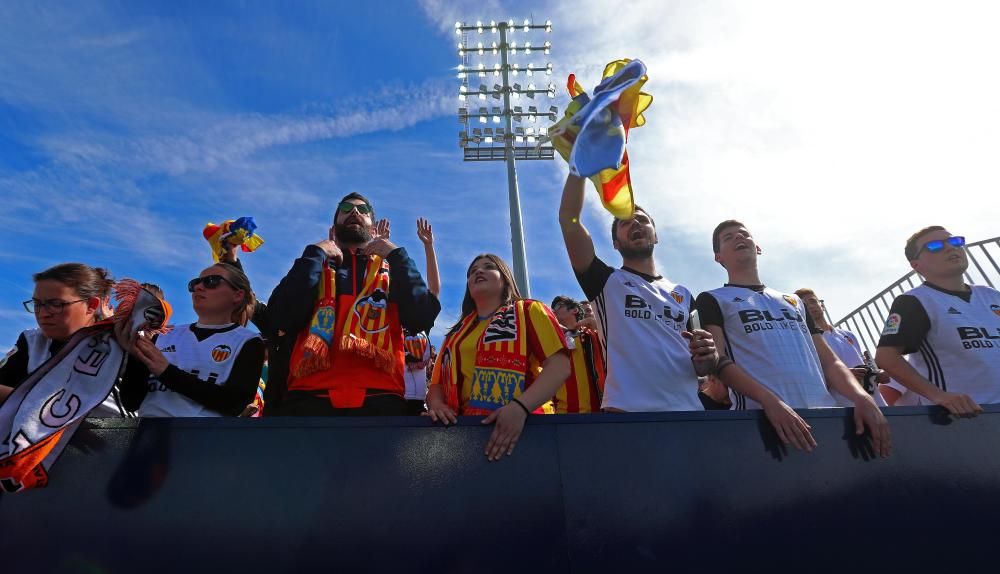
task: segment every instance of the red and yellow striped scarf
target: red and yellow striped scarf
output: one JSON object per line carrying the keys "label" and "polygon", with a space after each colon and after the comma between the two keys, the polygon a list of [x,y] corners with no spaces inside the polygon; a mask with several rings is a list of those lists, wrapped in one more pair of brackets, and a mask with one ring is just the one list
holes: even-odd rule
{"label": "red and yellow striped scarf", "polygon": [[[338,320],[342,326],[338,348],[373,360],[377,367],[389,373],[394,371],[396,361],[389,329],[388,297],[389,285],[389,265],[381,258],[376,256],[369,259],[366,266],[362,289],[354,300],[346,317],[337,318],[337,297],[334,270],[326,265],[321,278],[319,294],[308,333],[298,341],[292,355],[300,357],[291,365],[291,374],[298,379],[331,368]],[[301,354],[296,352],[301,348]]]}
{"label": "red and yellow striped scarf", "polygon": [[471,313],[464,318],[461,324],[446,337],[439,357],[441,373],[436,379],[441,383],[449,406],[461,415],[482,415],[487,414],[505,405],[524,392],[528,368],[527,315],[531,300],[520,300],[499,308],[494,314],[478,342],[473,377],[464,383],[471,386],[470,398],[464,409],[459,410],[461,393],[459,386],[460,369],[456,363],[460,355],[459,342],[477,323],[476,313]]}

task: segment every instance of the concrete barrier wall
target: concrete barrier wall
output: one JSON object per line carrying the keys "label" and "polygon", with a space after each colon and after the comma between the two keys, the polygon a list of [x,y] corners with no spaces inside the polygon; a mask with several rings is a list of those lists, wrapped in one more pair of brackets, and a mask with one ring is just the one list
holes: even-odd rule
{"label": "concrete barrier wall", "polygon": [[492,464],[482,455],[490,430],[471,417],[452,428],[433,427],[424,418],[88,420],[54,468],[48,488],[0,497],[0,551],[2,572],[357,572],[635,572],[751,570],[834,572],[943,567],[978,572],[995,569],[1000,517],[1000,407],[992,406],[978,418],[951,421],[940,410],[920,407],[888,409],[895,451],[889,460],[871,459],[865,440],[854,439],[850,410],[804,411],[820,445],[814,453],[785,452],[758,413],[725,412],[532,417],[513,456]]}

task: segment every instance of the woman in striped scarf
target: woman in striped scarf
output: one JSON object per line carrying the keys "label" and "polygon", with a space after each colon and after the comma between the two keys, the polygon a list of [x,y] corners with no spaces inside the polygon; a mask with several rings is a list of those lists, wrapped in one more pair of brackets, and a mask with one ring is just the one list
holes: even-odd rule
{"label": "woman in striped scarf", "polygon": [[484,451],[491,462],[512,453],[529,413],[541,414],[541,406],[549,400],[570,374],[568,348],[563,333],[551,311],[542,303],[521,297],[508,266],[496,255],[484,254],[476,257],[467,270],[467,285],[462,309],[463,317],[449,332],[436,361],[427,396],[428,415],[436,422],[453,425],[458,422],[457,415],[483,415],[482,424],[496,424]]}

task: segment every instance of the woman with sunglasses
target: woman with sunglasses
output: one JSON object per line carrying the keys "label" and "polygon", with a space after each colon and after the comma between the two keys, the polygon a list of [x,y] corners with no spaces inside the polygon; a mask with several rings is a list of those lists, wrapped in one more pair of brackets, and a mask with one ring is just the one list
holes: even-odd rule
{"label": "woman with sunglasses", "polygon": [[[109,297],[113,283],[106,269],[92,267],[79,263],[63,263],[33,275],[34,286],[32,298],[23,302],[24,308],[35,316],[38,328],[25,331],[19,336],[16,345],[0,363],[0,402],[32,372],[60,350],[79,329],[92,325],[102,318],[102,305]],[[119,417],[128,415],[122,405],[116,388],[104,403],[89,413],[90,417]]]}
{"label": "woman with sunglasses", "polygon": [[245,327],[254,310],[256,300],[248,279],[238,268],[226,263],[219,263],[205,269],[187,284],[198,321],[193,324],[176,326],[168,333],[152,338],[118,329],[116,334],[123,347],[128,349],[134,360],[129,362],[124,379],[123,396],[126,405],[136,409],[141,417],[191,417],[236,416],[254,399],[264,358],[264,344],[259,335]]}
{"label": "woman with sunglasses", "polygon": [[467,285],[462,307],[463,316],[447,335],[437,359],[426,399],[428,414],[435,422],[457,423],[456,415],[486,415],[482,423],[496,425],[484,452],[491,462],[512,453],[529,413],[541,413],[541,406],[552,398],[571,372],[566,340],[552,312],[543,303],[522,298],[507,264],[495,254],[484,254],[476,257],[467,270]]}

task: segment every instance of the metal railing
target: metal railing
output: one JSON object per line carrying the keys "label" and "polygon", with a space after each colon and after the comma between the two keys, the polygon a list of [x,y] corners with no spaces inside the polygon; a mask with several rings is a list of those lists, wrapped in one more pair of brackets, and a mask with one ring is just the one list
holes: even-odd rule
{"label": "metal railing", "polygon": [[[837,322],[835,326],[851,331],[857,335],[863,348],[874,353],[879,337],[894,298],[919,285],[922,281],[915,271],[911,271]],[[980,284],[995,288],[1000,284],[1000,244],[1000,236],[966,245],[970,263],[969,268],[965,274],[966,280],[969,284]]]}

